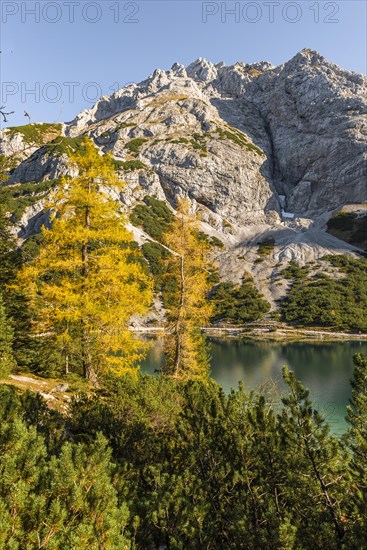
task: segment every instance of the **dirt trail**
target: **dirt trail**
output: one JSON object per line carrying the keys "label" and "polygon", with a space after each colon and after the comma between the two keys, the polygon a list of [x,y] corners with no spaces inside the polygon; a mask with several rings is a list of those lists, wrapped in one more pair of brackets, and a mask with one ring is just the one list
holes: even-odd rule
{"label": "dirt trail", "polygon": [[72,396],[71,392],[64,392],[57,391],[58,387],[66,382],[60,379],[42,379],[32,375],[18,375],[12,374],[8,379],[0,379],[0,384],[5,384],[14,386],[22,390],[30,390],[41,395],[46,401],[49,407],[61,411],[66,411]]}

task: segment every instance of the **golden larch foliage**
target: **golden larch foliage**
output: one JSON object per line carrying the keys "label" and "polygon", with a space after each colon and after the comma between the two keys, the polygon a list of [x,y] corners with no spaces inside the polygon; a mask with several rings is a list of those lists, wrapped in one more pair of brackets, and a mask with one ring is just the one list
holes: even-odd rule
{"label": "golden larch foliage", "polygon": [[168,272],[175,277],[177,290],[173,301],[174,305],[170,308],[165,348],[166,360],[163,370],[164,374],[168,375],[180,380],[199,379],[205,379],[209,373],[209,355],[206,340],[201,330],[209,321],[212,314],[212,307],[206,298],[211,286],[208,279],[211,265],[208,259],[208,244],[198,238],[199,224],[198,218],[191,214],[189,200],[185,198],[178,201],[177,215],[166,237],[166,242],[173,254],[168,261]]}
{"label": "golden larch foliage", "polygon": [[118,375],[136,372],[136,364],[144,355],[144,345],[134,337],[128,327],[131,316],[144,313],[151,302],[152,292],[152,281],[139,260],[140,252],[135,249],[132,235],[126,228],[126,218],[120,211],[120,203],[109,198],[108,191],[120,191],[124,185],[116,176],[112,159],[109,155],[101,155],[87,137],[83,143],[83,152],[71,156],[79,175],[71,179],[63,178],[57,189],[52,195],[47,206],[51,212],[52,229],[42,228],[44,240],[37,258],[21,270],[18,283],[26,291],[37,311],[37,331],[46,333],[50,331],[56,335],[68,366],[70,358],[79,357],[85,376],[95,382],[98,375],[111,369]]}

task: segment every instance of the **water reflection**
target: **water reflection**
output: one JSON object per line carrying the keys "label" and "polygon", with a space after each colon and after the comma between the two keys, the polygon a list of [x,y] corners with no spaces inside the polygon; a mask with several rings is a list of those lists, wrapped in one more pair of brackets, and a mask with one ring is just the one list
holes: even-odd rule
{"label": "water reflection", "polygon": [[[351,393],[350,382],[353,372],[353,363],[352,359],[354,353],[363,353],[367,355],[367,342],[313,343],[282,343],[239,340],[228,340],[216,338],[211,338],[211,366],[213,378],[221,384],[226,392],[237,387],[239,381],[243,381],[247,391],[271,386],[274,395],[274,383],[278,393],[274,398],[279,398],[286,388],[281,376],[282,365],[287,365],[310,390],[313,401],[317,407],[327,418],[334,433],[341,434],[347,427],[344,419],[347,404]],[[162,347],[162,340],[158,339],[152,347],[142,367],[143,372],[154,374],[155,370],[160,368],[163,360]]]}

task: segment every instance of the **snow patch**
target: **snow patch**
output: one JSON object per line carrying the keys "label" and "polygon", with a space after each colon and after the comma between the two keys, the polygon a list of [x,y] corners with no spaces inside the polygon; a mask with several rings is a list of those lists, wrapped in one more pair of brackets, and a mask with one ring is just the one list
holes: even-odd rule
{"label": "snow patch", "polygon": [[294,219],[295,215],[294,213],[287,212],[282,209],[281,212],[282,218],[289,219]]}

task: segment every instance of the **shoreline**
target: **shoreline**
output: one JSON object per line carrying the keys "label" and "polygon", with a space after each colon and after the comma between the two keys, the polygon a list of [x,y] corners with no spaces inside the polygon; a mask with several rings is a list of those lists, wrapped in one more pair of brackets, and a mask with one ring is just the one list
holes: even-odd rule
{"label": "shoreline", "polygon": [[[314,342],[367,341],[367,333],[354,333],[336,332],[317,329],[299,328],[277,325],[271,325],[251,324],[251,325],[239,327],[202,327],[202,331],[209,336],[216,337],[223,337],[227,339],[245,339],[261,341],[289,341],[300,342],[305,341]],[[132,327],[133,332],[149,334],[165,334],[165,327]]]}

